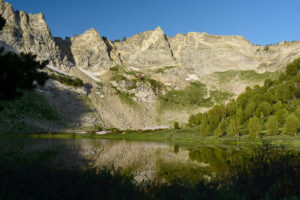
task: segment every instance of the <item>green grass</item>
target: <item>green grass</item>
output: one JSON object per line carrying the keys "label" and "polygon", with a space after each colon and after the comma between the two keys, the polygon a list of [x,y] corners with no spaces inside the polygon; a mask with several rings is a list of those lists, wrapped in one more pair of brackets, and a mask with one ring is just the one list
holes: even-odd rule
{"label": "green grass", "polygon": [[59,120],[57,112],[49,105],[47,101],[43,96],[32,91],[25,91],[22,97],[11,101],[0,101],[0,107],[4,108],[0,113],[0,123],[1,121],[0,132],[3,133],[7,132],[9,133],[16,132],[14,133],[25,132],[31,132],[37,129],[32,125],[30,125],[24,121],[27,120],[50,121],[55,121]]}
{"label": "green grass", "polygon": [[122,102],[132,106],[137,106],[137,103],[133,100],[134,94],[126,92],[119,90],[116,88],[115,89],[117,93],[117,94]]}
{"label": "green grass", "polygon": [[190,85],[185,88],[181,90],[172,90],[162,96],[160,96],[160,109],[187,109],[195,107],[195,106],[200,107],[210,107],[214,104],[211,98],[207,98],[208,92],[206,85],[200,82],[192,82],[191,85]]}
{"label": "green grass", "polygon": [[63,84],[76,87],[80,87],[84,85],[82,80],[78,78],[73,78],[73,77],[61,74],[52,73],[50,76],[51,79],[56,80]]}
{"label": "green grass", "polygon": [[[114,131],[113,133],[104,135],[88,134],[61,133],[59,134],[32,134],[25,137],[38,138],[75,139],[87,138],[94,139],[111,139],[115,140],[138,141],[159,142],[164,143],[168,143],[188,147],[198,147],[204,144],[219,145],[260,145],[264,141],[268,141],[272,144],[277,145],[285,145],[299,148],[300,142],[300,135],[296,136],[292,136],[281,134],[272,136],[268,136],[263,134],[262,137],[258,138],[251,137],[248,135],[238,137],[232,136],[226,136],[219,138],[215,136],[201,136],[200,131],[198,127],[192,127],[194,128],[171,129],[162,130],[154,131],[135,131],[131,130],[123,131]],[[4,135],[0,135],[0,137],[6,137],[5,133]]]}
{"label": "green grass", "polygon": [[219,90],[212,90],[208,93],[210,93],[210,97],[214,102],[219,103],[223,103],[227,100],[233,97],[234,94],[229,92],[223,92]]}
{"label": "green grass", "polygon": [[161,68],[160,68],[153,71],[155,73],[162,73],[167,70],[172,69],[177,67],[175,66],[166,66]]}
{"label": "green grass", "polygon": [[239,70],[228,70],[230,71],[220,72],[216,72],[212,74],[217,77],[219,81],[219,83],[223,83],[230,82],[237,80],[249,82],[253,82],[257,83],[262,82],[267,79],[274,79],[278,77],[280,72],[278,71],[274,72],[270,72],[258,73],[256,71],[252,70],[245,70],[247,71]]}

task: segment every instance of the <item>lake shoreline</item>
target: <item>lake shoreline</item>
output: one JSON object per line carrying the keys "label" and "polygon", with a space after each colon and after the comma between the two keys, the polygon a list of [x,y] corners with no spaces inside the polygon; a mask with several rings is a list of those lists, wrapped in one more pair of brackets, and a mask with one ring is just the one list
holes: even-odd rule
{"label": "lake shoreline", "polygon": [[300,146],[300,136],[295,136],[283,135],[283,134],[271,136],[263,135],[258,138],[254,138],[247,135],[237,137],[235,136],[226,136],[219,138],[215,136],[201,136],[197,129],[190,128],[188,129],[170,129],[150,131],[136,131],[132,130],[120,131],[116,131],[116,130],[106,134],[84,133],[85,134],[77,133],[39,133],[26,135],[24,134],[0,134],[0,138],[7,137],[19,137],[40,138],[63,139],[78,139],[82,138],[91,139],[101,139],[120,140],[133,141],[158,142],[169,143],[182,146],[196,146],[205,144],[209,144],[246,145],[259,145],[266,141],[274,145],[283,145]]}

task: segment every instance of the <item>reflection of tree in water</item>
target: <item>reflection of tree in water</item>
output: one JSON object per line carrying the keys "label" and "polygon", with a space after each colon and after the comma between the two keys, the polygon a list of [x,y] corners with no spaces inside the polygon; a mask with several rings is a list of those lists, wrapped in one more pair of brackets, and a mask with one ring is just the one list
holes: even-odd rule
{"label": "reflection of tree in water", "polygon": [[229,164],[235,161],[241,161],[242,156],[246,154],[246,152],[239,149],[230,148],[212,147],[201,147],[201,148],[194,150],[190,150],[189,153],[189,158],[193,161],[197,161],[201,163],[208,163],[213,169],[215,172],[223,171],[223,172],[228,170]]}

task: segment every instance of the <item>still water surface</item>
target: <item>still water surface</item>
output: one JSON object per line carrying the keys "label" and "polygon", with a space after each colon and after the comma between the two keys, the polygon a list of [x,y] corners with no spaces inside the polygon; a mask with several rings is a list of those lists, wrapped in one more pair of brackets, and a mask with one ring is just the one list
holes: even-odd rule
{"label": "still water surface", "polygon": [[197,182],[204,179],[209,180],[218,173],[227,171],[229,163],[242,156],[252,154],[254,146],[201,146],[192,148],[182,147],[175,145],[162,143],[146,142],[136,142],[120,140],[86,139],[1,139],[0,144],[3,147],[21,148],[25,151],[35,151],[54,150],[58,152],[57,158],[53,161],[67,167],[82,167],[91,166],[99,168],[112,165],[117,168],[121,168],[123,173],[132,174],[138,182],[143,180],[156,179],[167,181],[171,181],[175,179],[185,179],[193,183]]}

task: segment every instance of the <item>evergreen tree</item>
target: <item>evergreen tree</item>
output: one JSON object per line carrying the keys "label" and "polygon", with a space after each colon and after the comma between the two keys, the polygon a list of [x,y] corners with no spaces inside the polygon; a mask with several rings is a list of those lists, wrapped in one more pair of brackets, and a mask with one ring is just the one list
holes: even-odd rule
{"label": "evergreen tree", "polygon": [[284,108],[280,109],[280,110],[276,112],[276,118],[279,124],[279,125],[283,126],[286,120],[287,114],[288,116],[288,111],[285,109]]}
{"label": "evergreen tree", "polygon": [[249,127],[249,134],[252,136],[256,136],[254,137],[258,138],[261,131],[261,123],[259,119],[255,116],[251,118],[248,125]]}
{"label": "evergreen tree", "polygon": [[22,96],[22,90],[30,90],[36,87],[34,81],[41,85],[43,85],[49,76],[44,72],[39,71],[46,66],[48,62],[40,62],[36,61],[36,56],[29,54],[24,54],[22,53],[19,55],[12,53],[3,54],[3,49],[1,49],[0,52],[0,99],[13,99],[16,97]]}
{"label": "evergreen tree", "polygon": [[294,113],[298,118],[300,121],[300,107],[298,107],[295,111],[295,113]]}
{"label": "evergreen tree", "polygon": [[286,122],[284,128],[284,133],[286,134],[295,135],[296,137],[297,131],[298,130],[300,123],[299,125],[299,120],[297,116],[293,114],[290,115],[286,118]]}
{"label": "evergreen tree", "polygon": [[277,103],[273,105],[273,113],[275,113],[279,111],[279,110],[283,108],[283,105],[281,101],[278,101]]}
{"label": "evergreen tree", "polygon": [[270,116],[268,119],[267,124],[267,128],[269,136],[270,135],[274,135],[278,133],[278,122],[275,116]]}
{"label": "evergreen tree", "polygon": [[272,111],[272,107],[271,104],[265,101],[261,103],[260,103],[256,111],[256,116],[259,117],[260,117],[261,113],[263,113],[264,117],[268,116],[271,112]]}
{"label": "evergreen tree", "polygon": [[253,116],[255,112],[256,104],[255,105],[254,101],[250,101],[247,106],[245,112],[246,117],[249,118]]}
{"label": "evergreen tree", "polygon": [[207,119],[203,119],[205,120],[201,121],[200,130],[200,134],[203,136],[209,136],[210,134],[210,130],[209,125]]}
{"label": "evergreen tree", "polygon": [[237,121],[236,117],[232,117],[230,120],[229,127],[229,133],[230,135],[239,136],[238,124]]}
{"label": "evergreen tree", "polygon": [[224,120],[222,121],[218,124],[218,126],[215,130],[214,134],[216,135],[214,136],[220,137],[224,136],[226,132],[226,123]]}

